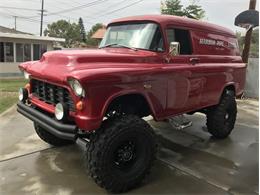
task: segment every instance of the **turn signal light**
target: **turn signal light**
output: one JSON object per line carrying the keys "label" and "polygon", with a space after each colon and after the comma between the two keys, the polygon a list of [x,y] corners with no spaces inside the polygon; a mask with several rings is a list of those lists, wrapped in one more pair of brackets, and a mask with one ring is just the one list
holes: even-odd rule
{"label": "turn signal light", "polygon": [[78,101],[76,104],[76,109],[80,111],[83,109],[83,102],[82,101]]}

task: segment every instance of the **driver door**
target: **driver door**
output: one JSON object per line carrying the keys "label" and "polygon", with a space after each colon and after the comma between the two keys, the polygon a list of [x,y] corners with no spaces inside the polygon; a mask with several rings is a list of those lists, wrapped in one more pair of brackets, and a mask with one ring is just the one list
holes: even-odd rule
{"label": "driver door", "polygon": [[167,67],[169,71],[168,78],[168,87],[167,104],[167,108],[168,112],[174,114],[181,113],[187,111],[187,112],[192,110],[200,104],[201,96],[203,88],[205,81],[200,75],[198,71],[198,67],[200,63],[199,59],[192,55],[192,43],[189,30],[182,29],[176,28],[168,28],[166,32],[168,45],[169,46],[171,42],[178,42],[180,47],[178,55],[174,55],[169,54],[168,63]]}

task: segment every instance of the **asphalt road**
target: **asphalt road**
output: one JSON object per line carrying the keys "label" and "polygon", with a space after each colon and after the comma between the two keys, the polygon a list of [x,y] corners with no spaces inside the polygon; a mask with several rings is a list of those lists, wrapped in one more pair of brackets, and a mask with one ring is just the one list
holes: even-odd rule
{"label": "asphalt road", "polygon": [[[144,184],[137,189],[132,190],[127,194],[258,194],[258,157],[259,153],[258,148],[258,101],[248,100],[238,101],[239,109],[237,122],[233,132],[229,138],[222,140],[215,140],[207,133],[204,127],[205,123],[205,117],[199,113],[189,117],[193,122],[193,126],[181,131],[174,130],[168,123],[163,122],[157,123],[150,121],[156,132],[161,145],[161,149],[154,167],[150,176],[145,180]],[[71,146],[58,148],[52,147],[39,139],[35,133],[31,122],[16,112],[14,108],[0,117],[0,194],[8,195],[17,194],[60,194],[64,195],[75,194],[107,194],[107,192],[97,186],[87,174],[83,166],[82,153],[83,151],[75,145]]]}

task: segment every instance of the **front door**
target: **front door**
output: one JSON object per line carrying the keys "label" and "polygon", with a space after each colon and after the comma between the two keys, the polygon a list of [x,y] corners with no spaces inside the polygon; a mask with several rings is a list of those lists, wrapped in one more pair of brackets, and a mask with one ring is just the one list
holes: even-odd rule
{"label": "front door", "polygon": [[167,31],[167,37],[168,45],[170,45],[170,42],[179,42],[180,46],[180,51],[179,55],[173,56],[169,56],[167,69],[169,73],[168,76],[168,84],[167,107],[167,111],[170,113],[176,114],[193,110],[200,104],[201,96],[205,82],[205,80],[200,73],[199,69],[200,63],[200,59],[192,54],[192,47],[189,30],[180,29],[174,28],[168,28]]}

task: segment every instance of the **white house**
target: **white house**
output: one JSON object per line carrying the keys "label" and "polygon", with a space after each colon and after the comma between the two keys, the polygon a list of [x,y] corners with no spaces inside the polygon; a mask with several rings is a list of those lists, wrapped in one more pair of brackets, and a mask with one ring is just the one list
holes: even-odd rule
{"label": "white house", "polygon": [[50,37],[38,36],[8,28],[0,26],[0,77],[10,77],[22,75],[18,67],[19,63],[27,61],[35,60],[39,60],[42,54],[47,51],[58,49],[60,49],[59,43],[65,42],[65,39]]}

